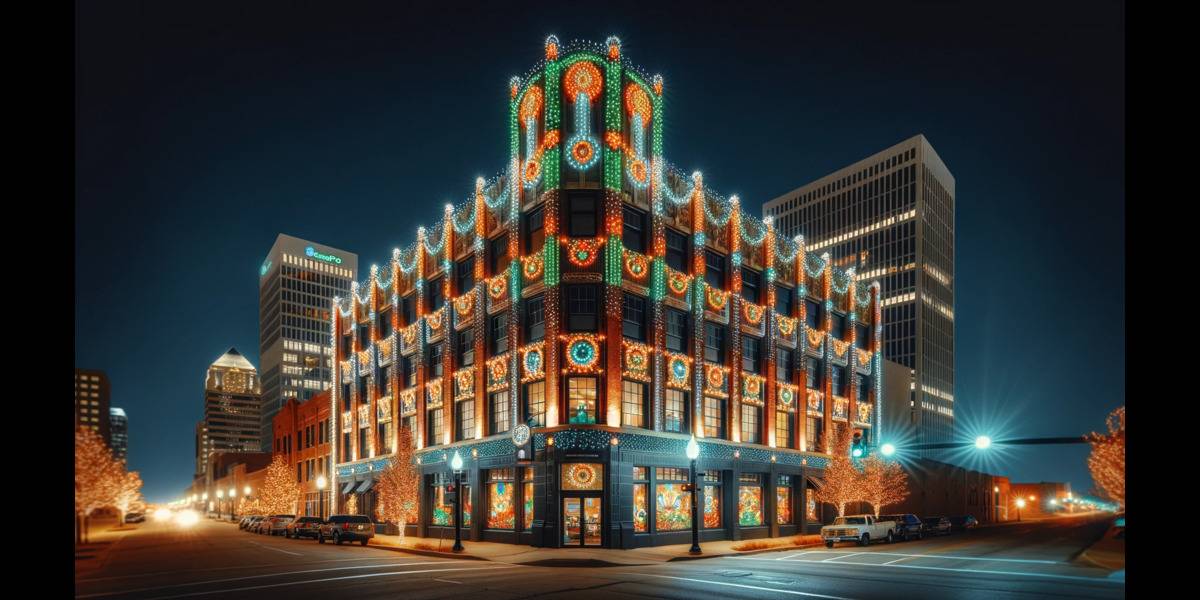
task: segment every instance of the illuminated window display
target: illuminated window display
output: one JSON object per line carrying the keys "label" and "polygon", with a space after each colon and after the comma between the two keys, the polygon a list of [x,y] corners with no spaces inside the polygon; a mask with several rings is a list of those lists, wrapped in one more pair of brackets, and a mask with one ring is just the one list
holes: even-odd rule
{"label": "illuminated window display", "polygon": [[488,529],[515,529],[514,481],[512,469],[491,469],[489,473],[489,477],[487,489],[488,499],[488,513],[486,525]]}
{"label": "illuminated window display", "polygon": [[741,474],[739,481],[739,526],[758,526],[763,525],[763,494],[761,474]]}
{"label": "illuminated window display", "polygon": [[783,525],[793,524],[792,499],[791,477],[786,475],[779,475],[776,490],[776,524]]}

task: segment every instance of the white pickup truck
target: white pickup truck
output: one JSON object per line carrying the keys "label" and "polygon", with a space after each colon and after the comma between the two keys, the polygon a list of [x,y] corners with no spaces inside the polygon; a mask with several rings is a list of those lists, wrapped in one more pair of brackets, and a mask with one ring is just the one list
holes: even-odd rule
{"label": "white pickup truck", "polygon": [[872,539],[884,539],[889,543],[894,540],[894,532],[897,526],[896,521],[878,521],[874,515],[851,515],[853,516],[837,517],[833,524],[822,526],[821,531],[821,537],[827,548],[832,548],[836,542],[849,541],[857,542],[861,546],[868,546]]}

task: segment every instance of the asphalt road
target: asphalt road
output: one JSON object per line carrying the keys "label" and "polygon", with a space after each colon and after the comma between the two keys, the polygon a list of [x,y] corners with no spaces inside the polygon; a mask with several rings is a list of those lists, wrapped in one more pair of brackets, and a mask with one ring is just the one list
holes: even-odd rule
{"label": "asphalt road", "polygon": [[243,533],[231,524],[203,520],[189,528],[149,522],[115,542],[103,558],[102,568],[76,576],[76,598],[287,598],[422,599],[431,598],[673,598],[691,600],[712,593],[728,598],[932,599],[937,598],[1124,598],[1125,584],[1105,570],[1070,561],[1105,525],[1081,520],[1017,524],[935,539],[860,547],[851,545],[666,563],[653,565],[596,568],[523,566],[495,562],[420,556],[353,544],[341,546]]}

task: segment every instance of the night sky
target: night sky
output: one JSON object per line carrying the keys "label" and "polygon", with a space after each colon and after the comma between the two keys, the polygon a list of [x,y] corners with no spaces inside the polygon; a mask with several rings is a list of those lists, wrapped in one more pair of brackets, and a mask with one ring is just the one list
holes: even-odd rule
{"label": "night sky", "polygon": [[[173,500],[192,481],[194,424],[202,417],[205,368],[232,345],[258,366],[258,267],[280,231],[357,253],[362,272],[414,238],[417,224],[434,224],[446,203],[467,199],[476,177],[496,175],[506,163],[507,81],[539,61],[545,36],[601,42],[615,33],[632,62],[666,79],[665,155],[683,171],[703,170],[707,185],[752,207],[920,132],[925,135],[956,177],[956,413],[962,436],[1066,436],[1102,429],[1106,413],[1125,403],[1124,15],[1121,3],[1004,3],[988,8],[927,2],[796,9],[787,15],[770,8],[688,3],[667,10],[649,2],[540,3],[523,10],[510,3],[480,6],[439,1],[436,14],[388,3],[178,3],[81,1],[76,14],[75,366],[103,369],[112,380],[112,402],[130,415],[130,468],[141,471],[149,501]],[[994,451],[986,461],[964,457],[962,463],[1026,481],[1069,481],[1077,494],[1093,488],[1085,466],[1086,445]]]}

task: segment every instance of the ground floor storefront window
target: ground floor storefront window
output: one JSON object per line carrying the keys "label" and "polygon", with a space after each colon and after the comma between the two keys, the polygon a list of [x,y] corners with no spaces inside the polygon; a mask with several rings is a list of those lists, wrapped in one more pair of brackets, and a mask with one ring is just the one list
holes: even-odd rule
{"label": "ground floor storefront window", "polygon": [[523,470],[523,489],[524,521],[523,526],[524,530],[531,531],[534,519],[534,468],[528,467]]}
{"label": "ground floor storefront window", "polygon": [[[435,485],[430,489],[431,499],[430,524],[437,526],[454,526],[455,503],[447,500],[446,493],[446,487],[454,480],[444,477],[433,479]],[[462,502],[463,526],[467,527],[471,525],[471,519],[472,509],[470,497],[470,486],[463,483],[458,491]]]}
{"label": "ground floor storefront window", "polygon": [[761,474],[741,474],[739,480],[739,525],[744,527],[749,526],[760,526],[764,524],[763,513],[763,497],[762,478]]}
{"label": "ground floor storefront window", "polygon": [[492,469],[488,471],[488,483],[486,488],[488,497],[488,513],[486,525],[487,529],[502,529],[511,530],[515,529],[514,479],[512,467],[503,469]]}
{"label": "ground floor storefront window", "polygon": [[689,469],[671,468],[656,468],[655,504],[655,531],[660,532],[684,530],[691,528],[691,493],[684,490],[684,486],[688,481]]}
{"label": "ground floor storefront window", "polygon": [[721,480],[719,471],[710,470],[704,472],[702,482],[704,495],[703,516],[703,529],[718,529],[722,527],[721,504]]}
{"label": "ground floor storefront window", "polygon": [[776,524],[781,525],[789,525],[794,523],[792,507],[792,497],[791,476],[787,475],[779,475],[776,488]]}
{"label": "ground floor storefront window", "polygon": [[645,533],[649,531],[648,487],[649,487],[648,467],[633,467],[633,520],[635,533]]}

